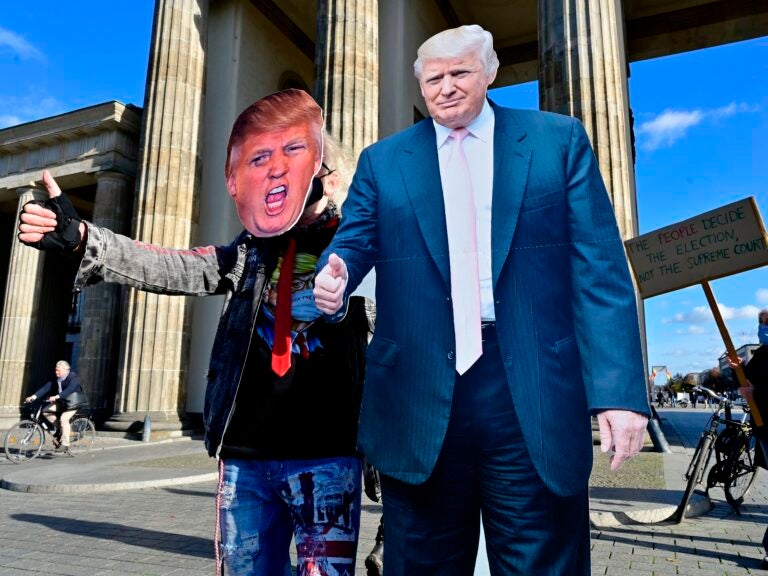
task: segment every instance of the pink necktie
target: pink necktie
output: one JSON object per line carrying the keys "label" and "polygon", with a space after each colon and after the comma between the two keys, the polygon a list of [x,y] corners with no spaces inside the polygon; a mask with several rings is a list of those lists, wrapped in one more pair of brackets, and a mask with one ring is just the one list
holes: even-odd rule
{"label": "pink necktie", "polygon": [[456,345],[456,370],[460,375],[467,371],[482,354],[482,344],[479,275],[475,201],[468,163],[463,148],[463,140],[469,133],[466,128],[455,128],[450,136],[451,146],[445,172],[450,179],[449,190],[456,192],[447,196],[445,201],[451,277],[451,287]]}

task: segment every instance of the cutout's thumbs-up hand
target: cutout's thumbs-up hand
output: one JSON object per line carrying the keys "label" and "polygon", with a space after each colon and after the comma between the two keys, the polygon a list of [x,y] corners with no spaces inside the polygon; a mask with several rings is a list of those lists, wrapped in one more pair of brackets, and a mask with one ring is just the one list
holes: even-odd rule
{"label": "cutout's thumbs-up hand", "polygon": [[322,312],[328,314],[333,314],[341,308],[348,278],[347,270],[345,262],[340,257],[335,254],[331,254],[327,263],[317,275],[315,279],[314,295],[316,307]]}
{"label": "cutout's thumbs-up hand", "polygon": [[38,249],[66,252],[73,252],[78,248],[83,237],[85,226],[67,196],[63,195],[60,188],[48,170],[44,170],[42,180],[47,190],[49,198],[44,201],[34,200],[26,203],[21,210],[18,238],[20,242]]}

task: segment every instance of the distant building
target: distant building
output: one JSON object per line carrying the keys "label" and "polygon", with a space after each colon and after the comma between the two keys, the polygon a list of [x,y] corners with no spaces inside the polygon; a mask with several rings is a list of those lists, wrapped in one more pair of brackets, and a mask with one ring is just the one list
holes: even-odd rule
{"label": "distant building", "polygon": [[708,371],[704,371],[700,372],[692,372],[685,374],[684,381],[686,385],[699,385],[703,382],[707,375]]}
{"label": "distant building", "polygon": [[[752,357],[755,351],[761,344],[747,344],[736,349],[736,354],[742,360],[742,364],[746,364]],[[718,358],[718,363],[721,370],[724,374],[730,374],[731,370],[728,359],[727,351],[725,352]]]}

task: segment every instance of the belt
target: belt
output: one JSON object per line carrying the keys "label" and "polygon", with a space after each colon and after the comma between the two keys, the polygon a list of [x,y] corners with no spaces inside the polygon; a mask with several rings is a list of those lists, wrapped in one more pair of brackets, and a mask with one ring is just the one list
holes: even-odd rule
{"label": "belt", "polygon": [[495,329],[496,323],[495,321],[481,321],[481,328],[482,330],[491,329]]}

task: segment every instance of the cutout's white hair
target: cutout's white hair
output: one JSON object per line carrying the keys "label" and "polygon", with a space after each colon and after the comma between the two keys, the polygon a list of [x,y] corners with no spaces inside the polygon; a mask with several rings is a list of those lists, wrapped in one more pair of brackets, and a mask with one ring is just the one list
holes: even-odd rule
{"label": "cutout's white hair", "polygon": [[461,57],[473,52],[481,59],[487,76],[494,74],[498,69],[499,61],[493,46],[493,38],[491,34],[478,25],[464,25],[459,27],[445,30],[434,35],[425,41],[419,48],[417,52],[417,58],[414,63],[414,73],[417,79],[421,80],[424,62],[429,60]]}

